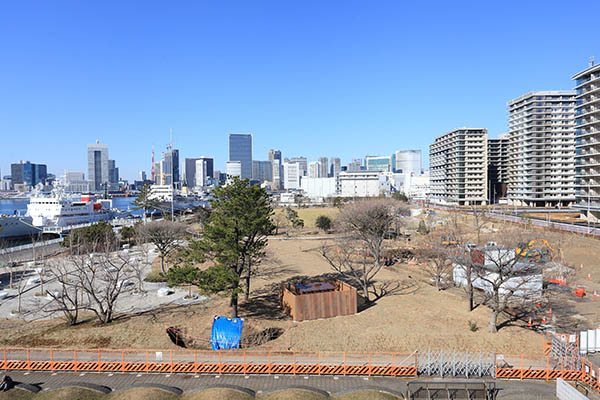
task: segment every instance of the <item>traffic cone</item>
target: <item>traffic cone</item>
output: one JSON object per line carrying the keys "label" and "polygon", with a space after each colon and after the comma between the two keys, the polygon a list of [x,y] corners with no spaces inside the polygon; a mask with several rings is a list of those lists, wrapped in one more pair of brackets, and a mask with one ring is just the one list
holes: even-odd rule
{"label": "traffic cone", "polygon": [[539,308],[541,308],[541,304],[539,303],[538,303],[535,305]]}
{"label": "traffic cone", "polygon": [[552,310],[550,307],[548,314],[549,317],[552,317]]}
{"label": "traffic cone", "polygon": [[528,327],[532,327],[532,318],[529,318],[528,323]]}
{"label": "traffic cone", "polygon": [[587,279],[590,280],[591,280],[591,274],[588,274]]}
{"label": "traffic cone", "polygon": [[595,290],[593,294],[594,299],[595,298],[598,298],[599,296],[596,290]]}
{"label": "traffic cone", "polygon": [[542,319],[542,324],[546,324],[547,323],[545,315]]}

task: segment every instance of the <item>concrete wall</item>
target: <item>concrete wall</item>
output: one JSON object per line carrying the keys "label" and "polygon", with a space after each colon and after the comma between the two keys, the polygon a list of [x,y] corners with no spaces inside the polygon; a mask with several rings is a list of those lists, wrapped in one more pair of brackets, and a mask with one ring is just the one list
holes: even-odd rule
{"label": "concrete wall", "polygon": [[587,400],[587,397],[561,378],[556,379],[556,395],[559,400]]}

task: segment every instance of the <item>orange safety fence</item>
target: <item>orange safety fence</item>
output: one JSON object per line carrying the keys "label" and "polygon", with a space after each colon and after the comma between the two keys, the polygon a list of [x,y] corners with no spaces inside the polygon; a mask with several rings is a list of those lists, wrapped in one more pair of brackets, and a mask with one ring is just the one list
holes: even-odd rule
{"label": "orange safety fence", "polygon": [[273,350],[223,350],[215,351],[193,350],[146,350],[130,349],[116,350],[96,349],[57,349],[9,348],[1,348],[0,370],[57,371],[92,372],[178,373],[213,374],[294,374],[396,376],[417,376],[417,354],[388,353],[281,351]]}

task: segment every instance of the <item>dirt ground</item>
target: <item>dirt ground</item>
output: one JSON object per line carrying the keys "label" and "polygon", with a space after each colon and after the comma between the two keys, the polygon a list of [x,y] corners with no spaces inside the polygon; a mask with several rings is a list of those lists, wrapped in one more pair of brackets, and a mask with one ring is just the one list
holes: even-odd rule
{"label": "dirt ground", "polygon": [[[269,328],[278,328],[283,332],[280,337],[259,346],[265,349],[340,351],[378,351],[410,353],[428,348],[538,354],[542,352],[542,335],[527,328],[525,321],[507,322],[496,334],[488,333],[489,311],[484,305],[468,313],[464,292],[456,287],[439,292],[427,282],[427,277],[418,265],[398,264],[385,268],[377,277],[377,284],[399,284],[399,289],[380,298],[369,308],[359,307],[359,312],[354,315],[294,323],[280,308],[278,302],[278,288],[280,283],[292,278],[330,276],[333,272],[317,250],[328,240],[316,240],[326,234],[320,233],[302,238],[281,236],[269,240],[267,257],[260,266],[252,282],[250,301],[241,303],[240,314],[245,320],[244,336],[248,338]],[[227,298],[215,296],[209,302],[193,305],[170,305],[159,310],[123,315],[108,326],[99,326],[91,315],[78,326],[67,328],[61,319],[25,323],[14,319],[0,320],[0,345],[46,347],[167,349],[176,348],[164,332],[168,326],[178,326],[194,339],[194,348],[209,349],[211,325],[214,315],[230,315]],[[557,239],[548,232],[533,229],[531,236],[560,242],[566,264],[576,267],[576,274],[569,281],[570,289],[580,286],[585,288],[588,295],[580,300],[570,292],[554,298],[561,303],[554,313],[559,325],[562,318],[576,319],[581,329],[598,325],[598,314],[600,299],[593,296],[594,291],[600,292],[600,272],[597,261],[600,257],[600,241],[574,235]],[[503,232],[504,227],[497,222],[486,227],[486,235],[491,238]],[[442,213],[436,213],[438,221],[448,217]],[[311,213],[316,217],[325,209],[317,209]]]}

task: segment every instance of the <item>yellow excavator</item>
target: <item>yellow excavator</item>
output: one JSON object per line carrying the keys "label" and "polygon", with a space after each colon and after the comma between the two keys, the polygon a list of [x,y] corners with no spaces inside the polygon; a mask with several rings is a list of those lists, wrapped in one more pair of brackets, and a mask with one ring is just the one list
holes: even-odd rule
{"label": "yellow excavator", "polygon": [[549,243],[546,239],[535,239],[530,241],[527,243],[522,243],[517,247],[515,251],[517,256],[524,257],[528,260],[540,261],[545,262],[549,261],[553,258],[555,250]]}

